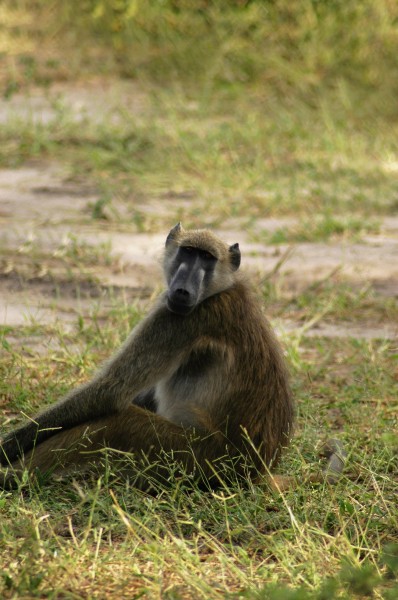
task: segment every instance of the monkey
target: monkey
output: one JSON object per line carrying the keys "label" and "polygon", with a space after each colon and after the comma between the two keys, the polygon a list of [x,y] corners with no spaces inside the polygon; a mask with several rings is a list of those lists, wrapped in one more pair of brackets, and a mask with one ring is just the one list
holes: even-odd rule
{"label": "monkey", "polygon": [[[146,487],[146,476],[165,477],[164,455],[171,455],[174,461],[195,478],[212,486],[222,481],[227,463],[232,465],[236,476],[245,479],[276,467],[284,448],[288,446],[293,431],[295,408],[286,364],[281,347],[248,280],[240,271],[241,255],[239,244],[228,245],[208,229],[185,230],[179,222],[168,234],[165,245],[163,266],[166,288],[144,319],[136,326],[120,349],[96,374],[92,380],[75,389],[31,420],[3,437],[0,443],[0,486],[12,485],[24,470],[56,474],[83,471],[102,462],[104,449],[109,449],[114,458],[127,453],[153,464],[152,470],[141,469],[140,486]],[[332,475],[341,468],[332,450]],[[277,487],[285,487],[287,479],[271,479]]]}

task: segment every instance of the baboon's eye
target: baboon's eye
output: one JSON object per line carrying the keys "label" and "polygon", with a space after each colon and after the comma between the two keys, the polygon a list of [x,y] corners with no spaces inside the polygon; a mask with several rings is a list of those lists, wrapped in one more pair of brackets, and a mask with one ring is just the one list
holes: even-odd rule
{"label": "baboon's eye", "polygon": [[211,253],[207,251],[203,250],[199,250],[199,251],[201,258],[207,261],[215,261],[216,259],[216,257]]}
{"label": "baboon's eye", "polygon": [[202,249],[191,246],[181,246],[181,248],[180,248],[184,253],[191,254],[195,253],[200,256],[201,259],[207,261],[214,261],[217,259],[216,258],[212,253]]}

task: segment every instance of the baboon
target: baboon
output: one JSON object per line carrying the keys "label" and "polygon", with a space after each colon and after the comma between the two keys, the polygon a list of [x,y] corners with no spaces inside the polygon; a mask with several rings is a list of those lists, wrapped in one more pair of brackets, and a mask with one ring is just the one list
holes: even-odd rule
{"label": "baboon", "polygon": [[221,480],[228,462],[239,478],[274,468],[293,431],[294,408],[287,370],[281,349],[254,293],[239,269],[241,258],[239,244],[229,246],[208,230],[184,230],[179,223],[167,235],[164,256],[164,271],[167,287],[147,316],[136,326],[122,347],[91,381],[75,390],[27,423],[4,437],[0,445],[3,486],[13,481],[23,469],[60,473],[83,470],[103,460],[104,448],[111,449],[112,456],[127,452],[153,466],[141,475],[141,484],[145,486],[145,473],[161,477],[165,470],[163,460],[168,452],[176,463],[199,480],[215,484]]}

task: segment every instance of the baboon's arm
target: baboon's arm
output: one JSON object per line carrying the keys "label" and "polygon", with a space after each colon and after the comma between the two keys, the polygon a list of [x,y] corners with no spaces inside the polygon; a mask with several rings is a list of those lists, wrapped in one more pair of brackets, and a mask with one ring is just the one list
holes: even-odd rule
{"label": "baboon's arm", "polygon": [[117,412],[127,406],[140,391],[150,388],[160,379],[173,372],[181,359],[195,340],[195,320],[171,314],[161,303],[157,308],[133,330],[131,335],[121,349],[90,382],[76,389],[23,426],[3,438],[0,444],[0,464],[8,464],[16,460],[21,454],[54,435],[61,429],[69,429],[77,425]]}

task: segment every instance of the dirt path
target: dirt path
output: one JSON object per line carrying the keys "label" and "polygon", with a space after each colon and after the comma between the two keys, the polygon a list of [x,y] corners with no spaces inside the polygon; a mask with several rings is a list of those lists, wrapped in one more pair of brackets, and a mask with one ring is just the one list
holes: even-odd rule
{"label": "dirt path", "polygon": [[[0,325],[18,326],[32,322],[53,323],[60,319],[66,323],[74,321],[77,312],[88,314],[95,303],[109,303],[107,291],[111,286],[113,293],[122,293],[126,298],[147,297],[163,283],[159,266],[166,231],[152,234],[131,234],[114,224],[110,226],[90,218],[90,205],[97,200],[96,191],[84,184],[71,183],[61,165],[32,163],[19,169],[0,169]],[[382,219],[379,234],[365,237],[356,243],[344,242],[296,244],[278,270],[279,283],[292,293],[339,270],[339,276],[361,285],[369,284],[385,298],[398,297],[398,216]],[[240,243],[243,256],[242,266],[251,270],[259,277],[264,277],[278,266],[288,246],[270,246],[251,242],[249,234],[239,229],[239,222],[220,232],[227,241]],[[342,326],[319,322],[307,330],[307,335],[395,338],[398,334],[398,324],[389,322],[378,324],[371,323]],[[74,88],[59,91],[77,119],[89,110],[100,111],[102,107],[95,90]],[[39,95],[29,99],[15,98],[12,110],[45,120],[52,117],[51,101]],[[276,229],[292,220],[263,219],[255,224],[258,231]],[[0,105],[0,123],[10,117],[10,104],[3,101]],[[290,330],[299,326],[296,322],[281,321],[279,327]],[[135,97],[136,110],[141,99]],[[173,225],[172,213],[169,225]]]}

